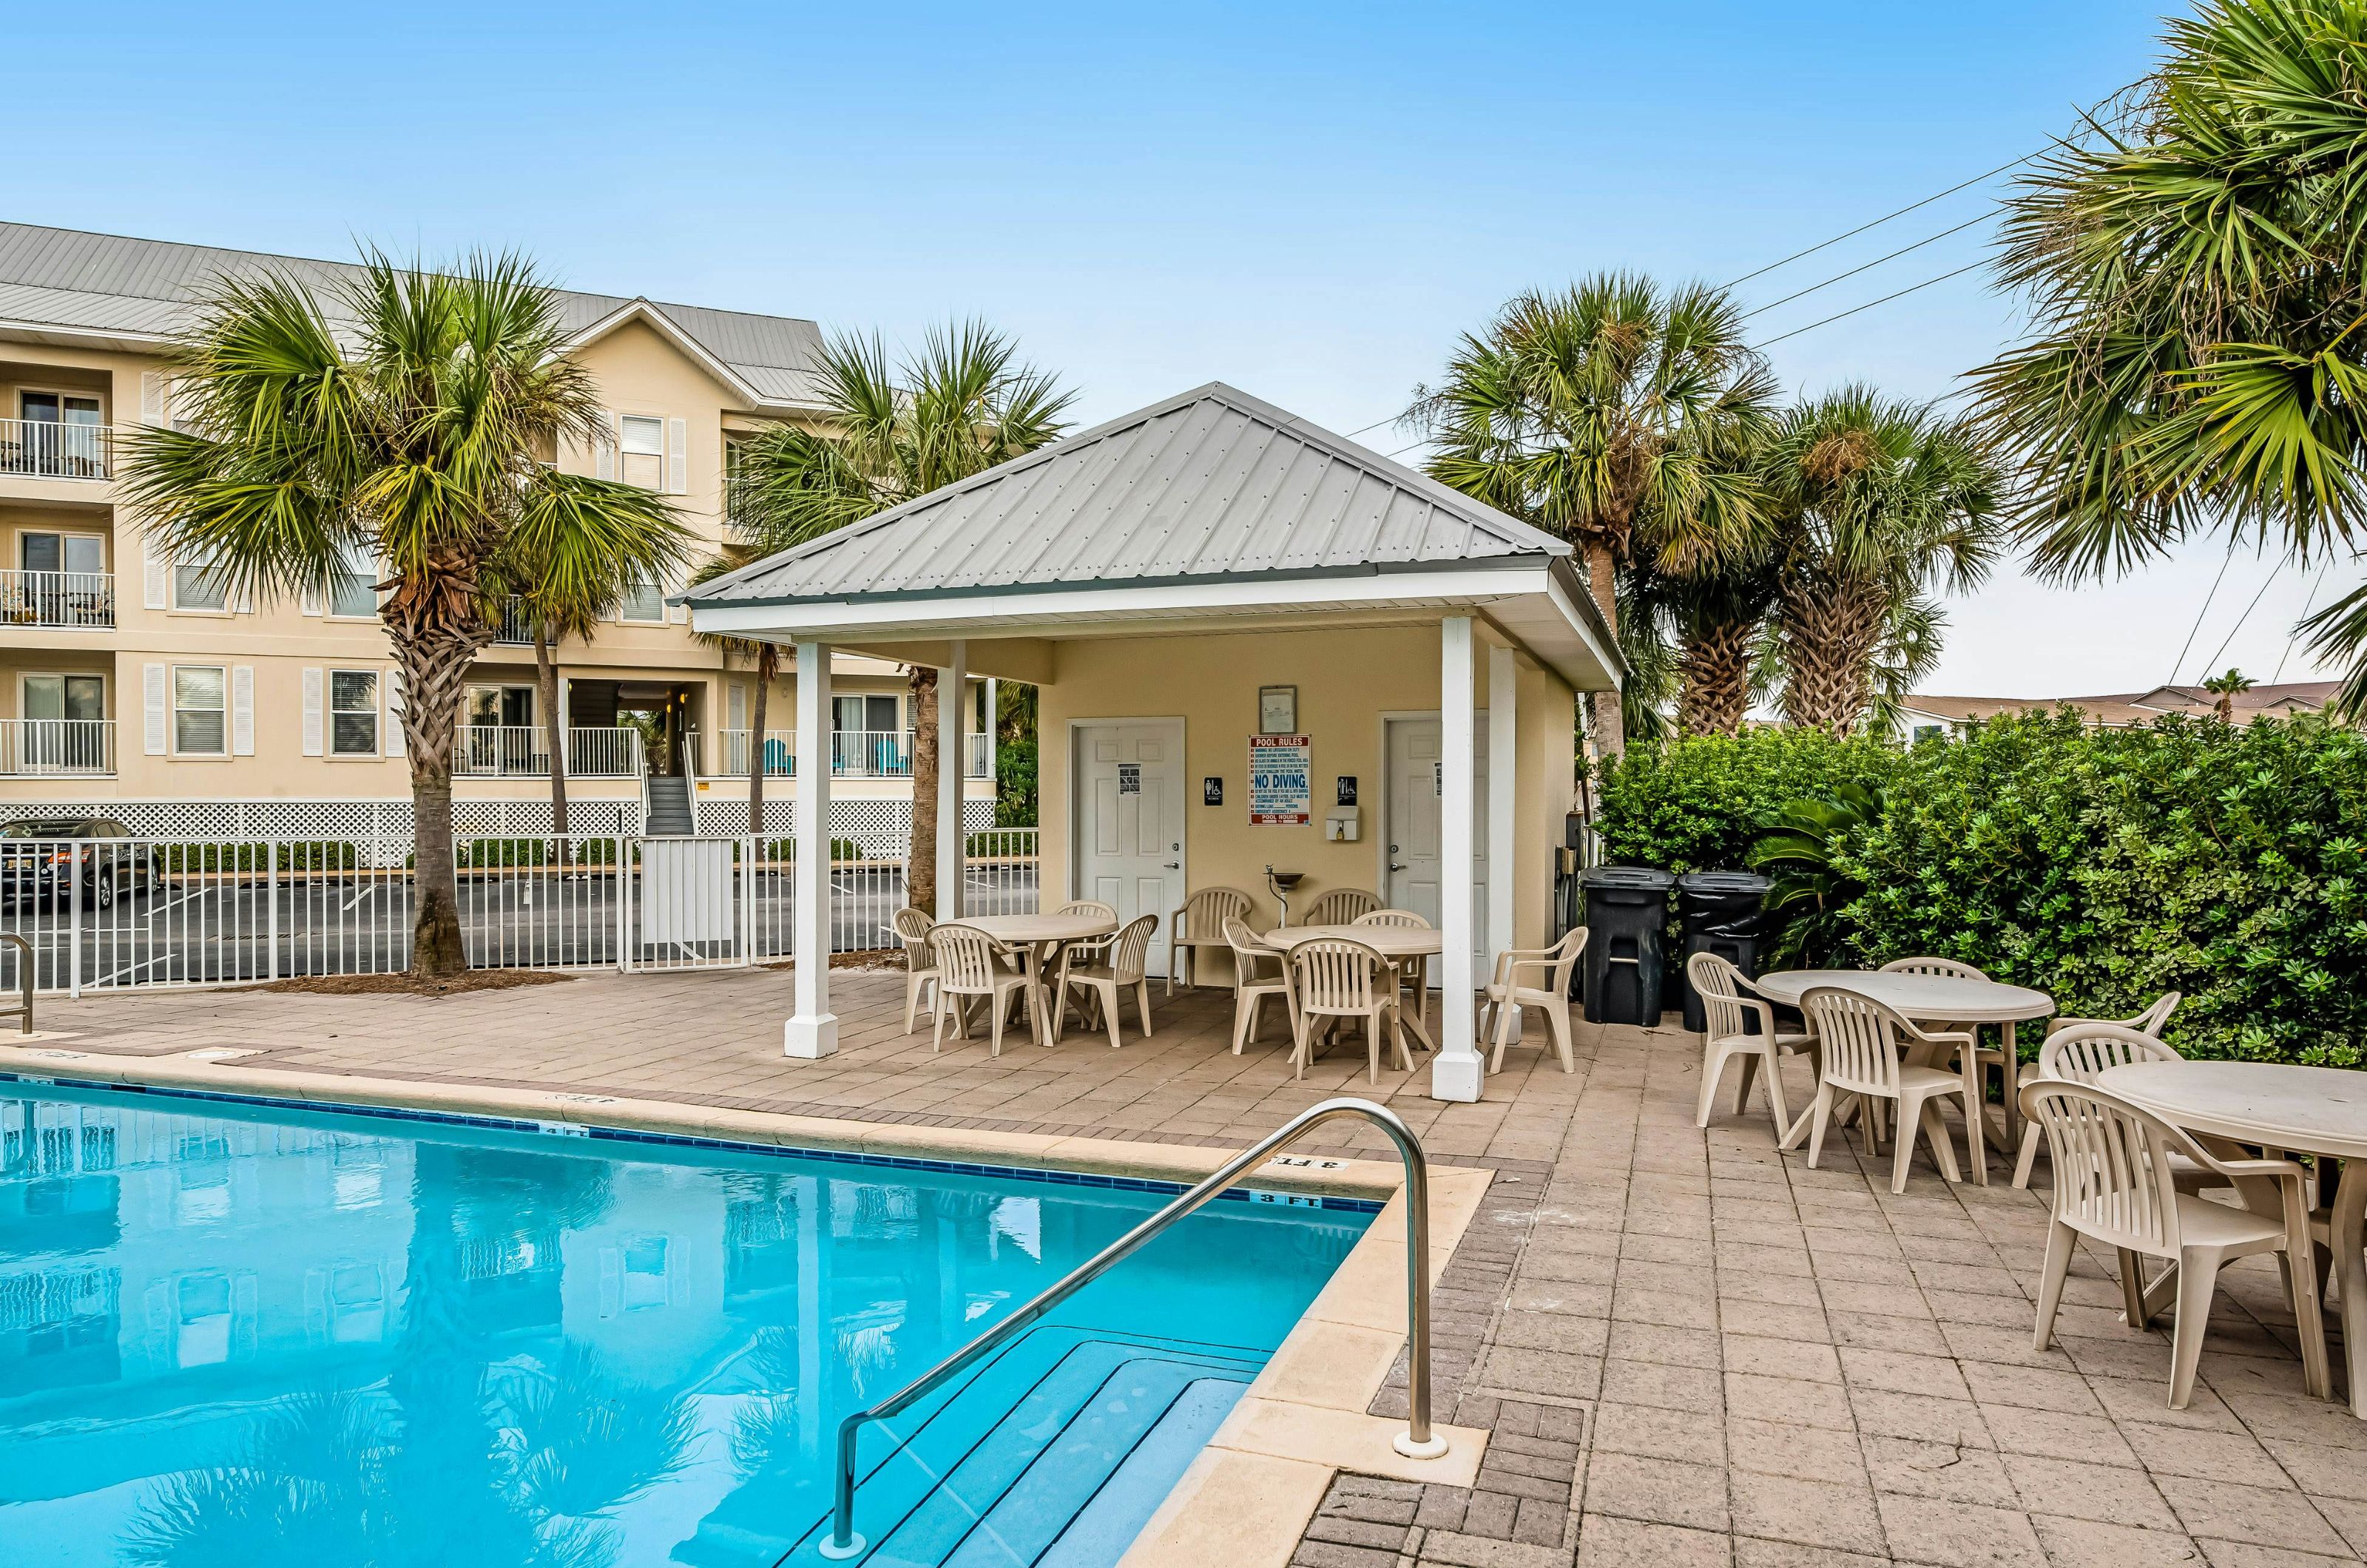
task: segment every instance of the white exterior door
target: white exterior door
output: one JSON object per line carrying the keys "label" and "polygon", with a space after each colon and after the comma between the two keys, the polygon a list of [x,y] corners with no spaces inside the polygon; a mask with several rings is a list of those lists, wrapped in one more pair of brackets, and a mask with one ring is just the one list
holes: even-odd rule
{"label": "white exterior door", "polygon": [[[1388,857],[1384,896],[1390,907],[1416,911],[1434,924],[1440,919],[1441,724],[1435,716],[1387,720],[1385,822]],[[1487,715],[1483,709],[1475,718],[1474,908],[1484,917],[1489,868],[1487,861]],[[1485,950],[1485,933],[1475,933],[1476,951]]]}
{"label": "white exterior door", "polygon": [[1167,917],[1184,901],[1184,730],[1181,719],[1080,724],[1073,732],[1072,799],[1074,856],[1070,897],[1104,902],[1116,908],[1121,926],[1147,913],[1162,922],[1150,951],[1150,971],[1163,974],[1167,964]]}

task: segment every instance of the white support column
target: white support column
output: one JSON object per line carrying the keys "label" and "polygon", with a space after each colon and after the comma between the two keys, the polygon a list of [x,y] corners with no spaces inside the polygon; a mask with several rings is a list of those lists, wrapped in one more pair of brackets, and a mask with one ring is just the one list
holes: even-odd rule
{"label": "white support column", "polygon": [[831,891],[829,816],[830,778],[831,649],[828,644],[802,640],[796,644],[797,681],[796,754],[801,761],[795,777],[793,917],[796,1013],[785,1023],[785,1055],[798,1058],[826,1058],[837,1049],[838,1021],[830,1010]]}
{"label": "white support column", "polygon": [[963,916],[962,893],[964,884],[962,852],[966,838],[962,831],[964,773],[962,746],[964,709],[968,696],[966,687],[966,643],[957,638],[952,642],[950,662],[938,671],[938,793],[936,835],[936,919],[957,920]]}
{"label": "white support column", "polygon": [[[1487,940],[1482,949],[1480,981],[1491,979],[1496,954],[1516,945],[1514,933],[1516,736],[1516,688],[1514,655],[1510,648],[1491,644],[1488,650],[1488,864]],[[1511,1019],[1511,1039],[1519,1040],[1521,1018],[1516,1010]]]}
{"label": "white support column", "polygon": [[1476,701],[1472,618],[1466,614],[1442,619],[1440,797],[1441,1002],[1437,1055],[1433,1062],[1432,1097],[1445,1101],[1477,1101],[1482,1091],[1482,1060],[1476,1043],[1474,954],[1477,921],[1471,868],[1475,856]]}
{"label": "white support column", "polygon": [[986,778],[992,782],[998,775],[999,698],[999,681],[995,678],[988,678],[984,683]]}

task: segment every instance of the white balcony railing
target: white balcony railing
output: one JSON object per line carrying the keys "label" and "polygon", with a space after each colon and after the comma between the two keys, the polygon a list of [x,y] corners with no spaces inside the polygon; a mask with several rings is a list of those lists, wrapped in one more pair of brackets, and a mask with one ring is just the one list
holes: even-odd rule
{"label": "white balcony railing", "polygon": [[[840,730],[832,736],[833,774],[844,777],[909,777],[915,739],[908,732]],[[719,731],[721,756],[710,757],[702,744],[697,753],[702,773],[714,764],[715,776],[744,777],[750,773],[752,754],[760,750],[767,776],[795,776],[794,730],[770,728],[764,732],[761,748],[756,748],[753,732],[745,728]],[[964,776],[976,779],[990,778],[990,737],[980,733],[964,735]]]}
{"label": "white balcony railing", "polygon": [[[452,773],[459,777],[548,777],[550,771],[547,729],[540,726],[473,726],[460,728]],[[628,727],[571,728],[565,732],[568,750],[567,774],[572,777],[639,777],[644,770],[640,732]]]}
{"label": "white balcony railing", "polygon": [[116,772],[115,721],[99,719],[0,719],[0,775],[111,775]]}
{"label": "white balcony railing", "polygon": [[0,474],[104,481],[112,476],[112,431],[110,426],[37,420],[0,419]]}
{"label": "white balcony railing", "polygon": [[45,570],[0,570],[0,625],[104,629],[116,626],[114,583],[112,574]]}

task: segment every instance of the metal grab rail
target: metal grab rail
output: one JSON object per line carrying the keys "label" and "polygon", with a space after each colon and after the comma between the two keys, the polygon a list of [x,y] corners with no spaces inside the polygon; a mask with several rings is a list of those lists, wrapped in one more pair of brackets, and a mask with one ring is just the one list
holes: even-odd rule
{"label": "metal grab rail", "polygon": [[17,1004],[14,1009],[0,1007],[0,1018],[14,1016],[20,1020],[20,1034],[35,1033],[33,1015],[36,976],[34,949],[28,939],[17,933],[0,931],[0,941],[12,944],[18,950],[20,995]]}
{"label": "metal grab rail", "polygon": [[832,1529],[817,1549],[822,1557],[837,1562],[865,1551],[866,1543],[853,1529],[857,1438],[864,1424],[899,1414],[958,1371],[1006,1341],[1175,1223],[1202,1208],[1250,1171],[1320,1123],[1346,1115],[1363,1116],[1380,1127],[1397,1146],[1406,1170],[1410,1396],[1409,1428],[1393,1441],[1397,1451],[1409,1458],[1435,1459],[1447,1453],[1446,1440],[1433,1434],[1430,1424],[1428,1208],[1426,1159],[1418,1139],[1395,1112],[1366,1100],[1345,1098],[1321,1102],[1298,1115],[1232,1159],[991,1328],[889,1397],[844,1418],[839,1426]]}

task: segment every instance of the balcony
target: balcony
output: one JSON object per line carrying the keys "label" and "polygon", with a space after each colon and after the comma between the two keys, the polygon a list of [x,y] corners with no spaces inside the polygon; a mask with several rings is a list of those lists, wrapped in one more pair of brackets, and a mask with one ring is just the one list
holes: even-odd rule
{"label": "balcony", "polygon": [[533,641],[533,626],[531,618],[525,613],[522,601],[517,596],[510,596],[504,601],[499,617],[495,624],[493,643],[501,646],[530,646]]}
{"label": "balcony", "polygon": [[0,720],[0,776],[112,776],[116,771],[116,726],[113,720],[39,718]]}
{"label": "balcony", "polygon": [[[832,735],[833,777],[911,777],[914,739],[911,732],[839,730]],[[753,732],[746,728],[719,731],[721,756],[709,757],[695,734],[693,739],[700,773],[708,773],[710,764],[717,764],[709,776],[743,777],[750,773]],[[767,729],[760,749],[767,777],[795,776],[794,730]],[[964,735],[964,776],[974,779],[991,778],[989,736],[975,733]]]}
{"label": "balcony", "polygon": [[[547,729],[540,726],[464,726],[459,728],[452,772],[455,777],[549,777],[550,771]],[[640,732],[627,727],[571,728],[565,732],[568,753],[567,776],[587,778],[639,778],[644,771]]]}
{"label": "balcony", "polygon": [[112,426],[45,420],[0,419],[0,475],[103,481],[112,478]]}
{"label": "balcony", "polygon": [[46,570],[0,570],[0,626],[110,630],[116,624],[113,574]]}

